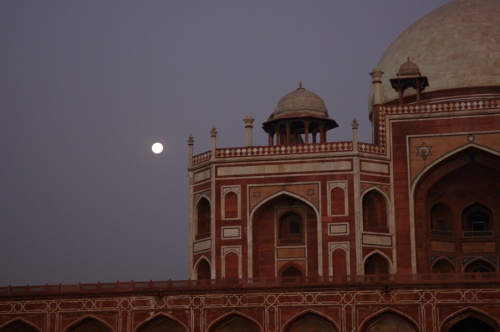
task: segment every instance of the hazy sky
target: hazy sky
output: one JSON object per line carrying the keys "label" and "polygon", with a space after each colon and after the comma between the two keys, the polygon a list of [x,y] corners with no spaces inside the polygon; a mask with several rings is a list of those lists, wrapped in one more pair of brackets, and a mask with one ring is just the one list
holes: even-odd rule
{"label": "hazy sky", "polygon": [[[229,1],[109,0],[51,1],[1,0],[0,5],[0,286],[10,285],[181,279],[187,279],[187,138],[193,133],[195,154],[209,150],[211,127],[217,126],[217,147],[242,146],[246,143],[243,119],[246,115],[254,116],[254,145],[266,145],[268,139],[261,127],[283,95],[297,88],[299,83],[324,99],[330,115],[341,126],[328,133],[329,141],[352,140],[351,122],[357,117],[361,141],[371,142],[367,103],[370,72],[391,42],[414,21],[448,1],[444,0]],[[149,148],[156,140],[166,145],[163,154],[154,155]],[[386,80],[396,73],[386,73]]]}

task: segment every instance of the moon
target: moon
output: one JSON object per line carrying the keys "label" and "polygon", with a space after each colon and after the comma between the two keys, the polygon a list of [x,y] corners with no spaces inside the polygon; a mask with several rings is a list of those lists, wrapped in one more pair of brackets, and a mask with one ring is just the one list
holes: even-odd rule
{"label": "moon", "polygon": [[153,144],[151,148],[153,152],[153,153],[158,154],[160,154],[163,150],[163,145],[161,143],[157,142]]}

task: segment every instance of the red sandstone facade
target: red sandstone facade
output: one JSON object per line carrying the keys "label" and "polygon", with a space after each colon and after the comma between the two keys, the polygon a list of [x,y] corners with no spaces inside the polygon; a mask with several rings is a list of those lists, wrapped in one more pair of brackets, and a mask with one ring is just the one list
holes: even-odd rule
{"label": "red sandstone facade", "polygon": [[[328,142],[327,133],[338,125],[329,115],[322,99],[301,86],[283,97],[263,127],[268,137],[268,146],[252,146],[252,118],[245,119],[247,143],[244,147],[217,148],[214,127],[211,150],[195,156],[193,137],[189,139],[189,281],[178,281],[22,287],[0,287],[0,331],[49,331],[53,332],[126,331],[154,332],[163,331],[287,331],[500,331],[500,284],[499,263],[500,228],[500,82],[497,77],[481,85],[461,86],[448,86],[426,91],[427,86],[433,87],[433,72],[422,72],[414,62],[402,60],[402,67],[384,80],[380,69],[373,70],[373,98],[370,112],[373,134],[373,143],[358,142],[357,120],[352,123],[352,142]],[[382,86],[390,81],[397,93],[394,98],[383,98]],[[463,5],[479,6],[472,0],[456,0],[449,6],[459,6],[455,13],[463,13]],[[497,2],[489,0],[489,11],[500,10]]]}

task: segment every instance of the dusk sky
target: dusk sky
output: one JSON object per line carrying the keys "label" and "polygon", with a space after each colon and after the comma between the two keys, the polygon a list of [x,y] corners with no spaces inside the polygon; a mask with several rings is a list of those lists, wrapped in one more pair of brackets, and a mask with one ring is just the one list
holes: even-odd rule
{"label": "dusk sky", "polygon": [[[76,1],[2,0],[0,4],[0,286],[13,285],[187,279],[187,189],[187,139],[191,133],[195,139],[194,152],[198,154],[210,149],[210,131],[213,125],[217,130],[217,147],[245,146],[244,118],[249,115],[254,118],[254,145],[267,145],[267,136],[261,128],[282,96],[298,87],[299,83],[324,99],[330,115],[340,126],[328,133],[328,141],[352,141],[351,121],[358,118],[360,140],[371,143],[371,128],[368,115],[369,74],[390,43],[413,22],[448,1],[444,0],[218,1],[178,1],[84,0]],[[150,146],[157,141],[165,145],[163,153],[154,155]],[[385,73],[384,80],[394,77],[396,73]]]}

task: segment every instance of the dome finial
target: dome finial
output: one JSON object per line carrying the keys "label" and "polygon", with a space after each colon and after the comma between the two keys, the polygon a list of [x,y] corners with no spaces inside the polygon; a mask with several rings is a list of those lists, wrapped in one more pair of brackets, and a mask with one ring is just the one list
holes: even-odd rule
{"label": "dome finial", "polygon": [[299,81],[299,89],[303,89],[302,83],[303,82]]}

